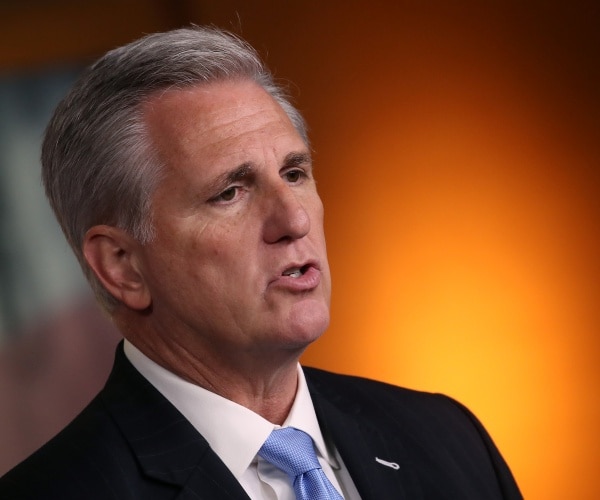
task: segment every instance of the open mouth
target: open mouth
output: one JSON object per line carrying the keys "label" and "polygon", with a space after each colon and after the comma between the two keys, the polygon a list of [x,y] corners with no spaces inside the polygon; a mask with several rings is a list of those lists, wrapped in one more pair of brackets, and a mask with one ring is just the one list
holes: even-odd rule
{"label": "open mouth", "polygon": [[309,266],[308,264],[301,267],[293,267],[286,270],[281,274],[284,276],[289,276],[287,277],[297,278],[303,275],[309,269],[310,265]]}

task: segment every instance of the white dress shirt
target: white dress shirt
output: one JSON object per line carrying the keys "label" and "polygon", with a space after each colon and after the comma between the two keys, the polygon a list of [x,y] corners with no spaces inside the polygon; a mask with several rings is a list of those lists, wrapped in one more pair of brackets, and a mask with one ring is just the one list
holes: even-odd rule
{"label": "white dress shirt", "polygon": [[[295,500],[294,491],[287,474],[257,455],[259,449],[273,430],[279,427],[250,410],[236,403],[182,379],[154,362],[125,339],[124,346],[125,354],[133,365],[158,391],[162,393],[205,438],[213,450],[225,464],[253,500]],[[318,458],[323,470],[331,482],[346,500],[360,500],[360,496],[341,458],[332,443],[326,443],[319,426],[313,405],[302,369],[298,364],[298,388],[293,405],[282,427],[292,426],[309,434],[314,441]]]}

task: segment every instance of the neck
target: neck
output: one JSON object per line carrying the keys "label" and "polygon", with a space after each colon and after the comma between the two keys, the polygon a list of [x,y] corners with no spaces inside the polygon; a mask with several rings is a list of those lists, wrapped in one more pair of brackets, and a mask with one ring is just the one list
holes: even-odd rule
{"label": "neck", "polygon": [[198,346],[189,346],[172,337],[165,339],[156,335],[149,335],[147,331],[138,335],[123,328],[124,336],[144,354],[159,365],[183,379],[250,409],[272,423],[281,425],[285,420],[294,402],[298,383],[297,363],[304,348],[289,350],[271,350],[267,352],[236,353],[233,349],[226,349],[226,354],[214,349],[203,349]]}

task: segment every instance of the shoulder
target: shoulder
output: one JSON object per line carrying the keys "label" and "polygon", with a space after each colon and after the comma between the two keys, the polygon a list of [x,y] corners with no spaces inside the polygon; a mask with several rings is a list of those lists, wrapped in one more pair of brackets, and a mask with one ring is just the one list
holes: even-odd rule
{"label": "shoulder", "polygon": [[[456,478],[448,479],[446,474],[451,470],[461,471],[458,476],[471,479],[470,487],[477,483],[483,492],[497,484],[505,498],[522,498],[510,470],[484,427],[470,410],[456,400],[444,395],[413,390],[361,377],[342,375],[311,368],[303,368],[318,416],[330,425],[333,433],[337,432],[340,422],[352,422],[357,425],[351,428],[363,430],[363,440],[368,436],[380,436],[379,442],[404,450],[404,454],[409,457],[423,486],[435,488],[444,482],[440,479],[446,477],[447,484],[453,484]],[[480,498],[496,498],[489,495],[479,495]],[[344,437],[338,436],[343,443]]]}
{"label": "shoulder", "polygon": [[393,409],[396,405],[404,411],[416,411],[420,412],[435,411],[463,412],[467,409],[456,401],[446,395],[414,390],[367,378],[355,376],[338,374],[315,368],[303,367],[308,385],[313,391],[337,401],[354,401],[358,404],[364,405],[366,403],[375,407],[384,406],[389,409]]}
{"label": "shoulder", "polygon": [[143,427],[144,422],[151,427],[164,410],[166,400],[146,382],[125,359],[119,347],[112,372],[104,388],[74,420],[58,434],[28,458],[0,478],[0,499],[55,499],[120,500],[167,497],[173,494],[172,486],[151,481],[143,474],[139,459],[132,447],[131,429]]}
{"label": "shoulder", "polygon": [[129,467],[133,464],[127,464],[126,444],[104,408],[100,397],[96,397],[69,425],[27,459],[15,467],[0,479],[0,498],[116,498],[113,481],[115,476],[112,469],[120,469]]}
{"label": "shoulder", "polygon": [[385,431],[394,432],[401,432],[411,440],[416,440],[446,442],[464,446],[469,445],[482,451],[496,453],[495,447],[488,433],[474,414],[466,407],[454,399],[443,394],[426,392],[409,389],[361,377],[337,374],[313,368],[304,368],[305,375],[316,406],[344,414]]}

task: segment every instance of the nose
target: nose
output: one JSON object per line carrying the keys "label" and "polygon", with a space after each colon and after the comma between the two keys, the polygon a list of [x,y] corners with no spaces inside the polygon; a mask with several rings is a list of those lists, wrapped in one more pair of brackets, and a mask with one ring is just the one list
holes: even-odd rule
{"label": "nose", "polygon": [[267,215],[265,219],[264,234],[264,240],[268,243],[276,243],[280,241],[295,240],[303,237],[309,232],[311,223],[309,215],[304,206],[298,194],[294,192],[294,188],[287,185],[282,185],[272,190],[268,195],[267,208]]}

